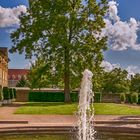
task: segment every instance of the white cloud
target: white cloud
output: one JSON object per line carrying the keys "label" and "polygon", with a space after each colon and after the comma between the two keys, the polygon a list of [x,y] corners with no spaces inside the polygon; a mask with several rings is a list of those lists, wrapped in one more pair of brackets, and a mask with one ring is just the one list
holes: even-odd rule
{"label": "white cloud", "polygon": [[136,21],[136,19],[131,17],[129,21],[121,21],[119,16],[118,15],[117,3],[114,1],[110,1],[109,4],[109,12],[106,19],[104,19],[105,23],[106,23],[106,27],[103,31],[103,35],[104,35],[108,36],[108,40],[109,44],[113,50],[121,51],[130,48],[134,50],[140,50],[140,44],[137,43],[137,39],[138,37],[137,33],[140,29],[140,23]]}
{"label": "white cloud", "polygon": [[19,16],[21,13],[25,13],[27,10],[26,6],[22,5],[12,8],[4,8],[0,6],[0,27],[9,27],[14,25],[18,25],[19,23]]}
{"label": "white cloud", "polygon": [[140,70],[138,66],[137,66],[132,65],[128,66],[126,70],[127,70],[128,74],[128,78],[130,79],[132,75],[133,77],[136,73],[140,73]]}
{"label": "white cloud", "polygon": [[117,8],[118,4],[114,1],[110,1],[108,5],[109,5],[109,15],[110,19],[115,20],[113,21],[117,21],[121,19],[118,17],[118,9]]}
{"label": "white cloud", "polygon": [[103,61],[101,64],[101,68],[102,66],[106,72],[109,72],[116,68],[120,68],[120,64],[111,64],[111,63],[107,61]]}
{"label": "white cloud", "polygon": [[[111,63],[107,61],[103,61],[101,64],[101,68],[102,66],[106,72],[109,72],[116,68],[121,68],[121,65],[119,64],[111,64]],[[128,74],[127,78],[130,79],[132,75],[133,77],[136,73],[140,73],[140,70],[138,66],[131,65],[129,66],[125,69],[128,73]]]}

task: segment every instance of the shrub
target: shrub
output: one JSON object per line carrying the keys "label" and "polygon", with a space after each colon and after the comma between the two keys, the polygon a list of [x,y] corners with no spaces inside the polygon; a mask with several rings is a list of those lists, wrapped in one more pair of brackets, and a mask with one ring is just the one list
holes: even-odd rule
{"label": "shrub", "polygon": [[137,104],[138,102],[138,93],[132,93],[131,96],[131,103]]}
{"label": "shrub", "polygon": [[[65,96],[64,98],[64,93],[62,92],[40,92],[36,91],[35,93],[35,91],[31,91],[30,93],[29,91],[28,101],[33,102],[64,102]],[[78,102],[79,96],[78,92],[72,92],[71,94],[70,92],[71,101],[74,102]],[[101,93],[95,93],[94,102],[101,102]]]}
{"label": "shrub", "polygon": [[9,88],[9,91],[10,99],[14,99],[14,92],[12,88]]}
{"label": "shrub", "polygon": [[[64,93],[62,92],[29,92],[29,95],[28,100],[32,102],[64,102]],[[70,94],[72,102],[73,101],[74,102],[78,101],[78,93],[74,93],[74,92]]]}
{"label": "shrub", "polygon": [[102,101],[102,94],[99,92],[95,92],[94,95],[94,102],[99,103]]}
{"label": "shrub", "polygon": [[16,90],[17,89],[13,88],[14,99],[16,99]]}
{"label": "shrub", "polygon": [[128,94],[129,93],[125,94],[127,103],[132,103],[131,100],[131,94],[130,93]]}
{"label": "shrub", "polygon": [[138,104],[140,104],[140,93],[138,96]]}
{"label": "shrub", "polygon": [[126,97],[125,93],[120,93],[120,97],[121,103],[125,103],[126,99]]}
{"label": "shrub", "polygon": [[2,87],[0,84],[0,101],[3,100],[3,96]]}
{"label": "shrub", "polygon": [[4,100],[9,100],[10,98],[9,91],[8,87],[3,87],[3,94]]}
{"label": "shrub", "polygon": [[72,92],[70,95],[72,102],[78,102],[79,98],[79,94],[76,92]]}

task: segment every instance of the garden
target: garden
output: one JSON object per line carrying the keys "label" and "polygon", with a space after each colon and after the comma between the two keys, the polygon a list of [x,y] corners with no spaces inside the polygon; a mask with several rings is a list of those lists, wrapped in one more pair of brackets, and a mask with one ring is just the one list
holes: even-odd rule
{"label": "garden", "polygon": [[0,106],[2,106],[4,104],[10,104],[15,101],[16,101],[16,89],[14,88],[3,87],[3,89],[0,85]]}
{"label": "garden", "polygon": [[[16,110],[15,114],[34,114],[55,115],[75,115],[78,109],[78,101],[79,96],[78,91],[74,91],[70,94],[72,102],[70,103],[64,103],[65,98],[64,96],[64,92],[53,92],[33,91],[29,91],[28,98],[28,102],[23,105]],[[140,106],[138,106],[138,105],[140,101],[140,95],[137,93],[127,94],[123,93],[117,94],[117,99],[119,99],[119,102],[113,103],[114,102],[107,103],[103,102],[104,94],[97,92],[98,93],[94,93],[94,103],[95,115],[140,115]],[[0,94],[1,100],[0,101],[2,105],[14,103],[16,100],[16,95],[18,92],[16,93],[16,89],[14,88],[3,87],[3,90],[1,87],[1,90]],[[116,95],[112,94],[111,95],[111,99],[114,95],[114,98],[116,98]]]}

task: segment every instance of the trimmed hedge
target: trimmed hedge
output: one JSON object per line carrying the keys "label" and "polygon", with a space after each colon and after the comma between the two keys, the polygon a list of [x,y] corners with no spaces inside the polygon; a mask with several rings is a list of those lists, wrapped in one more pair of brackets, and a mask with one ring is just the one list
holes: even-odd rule
{"label": "trimmed hedge", "polygon": [[125,103],[126,99],[126,94],[124,93],[120,93],[120,97],[121,103]]}
{"label": "trimmed hedge", "polygon": [[[64,102],[64,93],[60,92],[54,92],[56,93],[50,92],[29,92],[29,95],[28,100],[32,102]],[[76,102],[78,98],[78,94],[76,93],[71,93],[70,96],[71,96],[71,100],[74,102]]]}
{"label": "trimmed hedge", "polygon": [[3,94],[4,100],[9,100],[10,98],[9,90],[8,87],[3,87]]}
{"label": "trimmed hedge", "polygon": [[3,97],[2,86],[0,84],[0,101],[4,100],[3,99]]}
{"label": "trimmed hedge", "polygon": [[131,102],[135,104],[139,103],[138,102],[138,93],[132,93],[131,96]]}
{"label": "trimmed hedge", "polygon": [[13,88],[9,88],[10,99],[14,99],[14,93]]}
{"label": "trimmed hedge", "polygon": [[13,88],[14,99],[16,99],[16,90],[17,89]]}
{"label": "trimmed hedge", "polygon": [[[33,102],[64,102],[64,93],[62,92],[37,92],[31,91],[30,93],[29,91],[28,101]],[[76,92],[71,92],[73,93],[70,93],[72,103],[73,102],[78,102],[79,96],[80,95]],[[101,102],[101,93],[95,93],[95,97],[94,98],[95,102]]]}
{"label": "trimmed hedge", "polygon": [[98,103],[102,102],[102,94],[99,92],[95,92],[94,95],[94,102]]}
{"label": "trimmed hedge", "polygon": [[0,84],[0,101],[4,100],[3,99],[3,97],[2,86]]}

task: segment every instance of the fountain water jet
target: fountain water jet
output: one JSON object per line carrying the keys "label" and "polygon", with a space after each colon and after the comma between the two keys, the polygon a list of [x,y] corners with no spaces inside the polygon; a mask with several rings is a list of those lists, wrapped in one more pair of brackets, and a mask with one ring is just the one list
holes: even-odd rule
{"label": "fountain water jet", "polygon": [[94,126],[94,113],[93,102],[94,98],[93,100],[94,95],[92,91],[92,76],[93,76],[92,72],[86,69],[83,74],[83,76],[81,84],[80,95],[79,99],[78,114],[78,140],[94,140],[94,133],[95,135]]}

